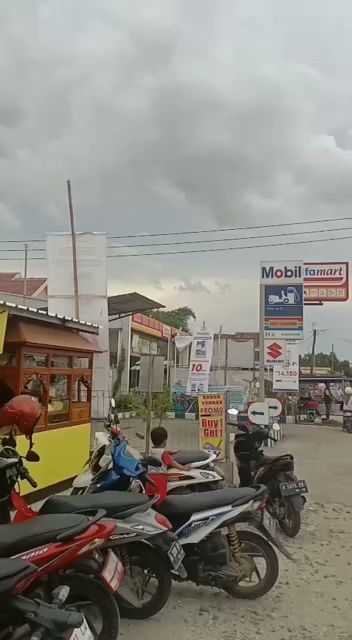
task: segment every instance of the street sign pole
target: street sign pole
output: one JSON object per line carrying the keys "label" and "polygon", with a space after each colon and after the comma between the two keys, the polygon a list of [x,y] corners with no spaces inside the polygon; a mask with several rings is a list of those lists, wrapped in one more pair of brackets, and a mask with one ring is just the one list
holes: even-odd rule
{"label": "street sign pole", "polygon": [[260,307],[259,312],[259,328],[260,334],[259,338],[260,344],[259,343],[260,351],[259,379],[259,400],[264,402],[265,396],[265,347],[264,334],[265,312],[265,288],[264,290],[265,285],[260,282],[260,288],[259,303]]}

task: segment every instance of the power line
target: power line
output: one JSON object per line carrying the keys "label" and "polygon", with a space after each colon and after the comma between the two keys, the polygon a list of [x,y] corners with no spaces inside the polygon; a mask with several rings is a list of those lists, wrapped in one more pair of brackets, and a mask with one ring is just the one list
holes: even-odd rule
{"label": "power line", "polygon": [[155,252],[147,253],[125,254],[108,255],[108,258],[116,258],[118,259],[131,257],[176,255],[181,254],[192,254],[227,251],[237,251],[249,249],[264,248],[269,248],[291,246],[319,243],[352,239],[352,235],[350,236],[324,238],[320,238],[309,240],[296,241],[280,243],[272,243],[241,246],[242,247],[225,247],[217,248],[193,249],[169,252]]}
{"label": "power line", "polygon": [[217,243],[234,241],[255,240],[283,237],[305,235],[309,235],[319,233],[337,232],[340,231],[352,230],[352,227],[342,227],[340,228],[334,228],[318,230],[314,230],[290,232],[276,234],[272,234],[257,236],[245,236],[216,239],[202,240],[194,240],[170,242],[133,244],[117,245],[110,245],[108,249],[115,249],[149,247],[170,246],[199,244],[206,243]]}
{"label": "power line", "polygon": [[0,243],[18,243],[22,244],[39,243],[44,243],[45,241],[44,239],[40,240],[41,239],[22,240],[16,240],[12,239],[8,240],[2,240],[4,239],[0,240]]}
{"label": "power line", "polygon": [[352,219],[349,215],[348,217],[332,218],[326,219],[310,220],[262,225],[256,225],[236,227],[230,227],[196,230],[190,230],[173,232],[151,233],[132,234],[115,236],[108,236],[112,239],[125,239],[147,237],[177,236],[181,235],[198,234],[215,233],[233,231],[254,230],[301,225],[321,224],[331,222],[335,222],[348,220],[351,221]]}
{"label": "power line", "polygon": [[[0,252],[5,253],[20,253],[24,254],[25,250],[24,248],[22,249],[6,249],[0,248]],[[37,253],[38,252],[46,252],[46,249],[41,248],[35,249],[33,249],[29,248],[28,251]]]}

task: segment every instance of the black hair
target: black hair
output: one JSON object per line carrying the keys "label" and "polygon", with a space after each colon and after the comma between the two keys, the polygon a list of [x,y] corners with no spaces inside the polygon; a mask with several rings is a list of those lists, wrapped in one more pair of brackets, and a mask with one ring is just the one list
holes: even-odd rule
{"label": "black hair", "polygon": [[168,433],[166,429],[163,427],[155,427],[151,432],[151,440],[154,447],[158,447],[160,446],[167,441],[168,437]]}

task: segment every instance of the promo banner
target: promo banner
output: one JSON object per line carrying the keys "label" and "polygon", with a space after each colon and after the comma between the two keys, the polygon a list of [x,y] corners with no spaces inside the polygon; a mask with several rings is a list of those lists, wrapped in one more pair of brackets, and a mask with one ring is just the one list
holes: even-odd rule
{"label": "promo banner", "polygon": [[213,335],[207,334],[199,334],[193,337],[191,349],[190,367],[186,392],[191,395],[198,394],[207,393],[209,385],[209,376],[213,350]]}
{"label": "promo banner", "polygon": [[303,331],[304,295],[303,284],[288,285],[264,285],[264,302],[265,306],[264,317],[264,337],[267,339],[289,339],[300,340],[304,338]]}
{"label": "promo banner", "polygon": [[299,392],[299,363],[298,346],[292,342],[287,345],[287,351],[288,365],[275,365],[273,371],[273,387],[274,391],[282,391]]}
{"label": "promo banner", "polygon": [[200,395],[198,399],[199,407],[200,446],[205,449],[219,451],[221,459],[225,457],[225,430],[226,426],[225,415],[225,400],[224,395],[219,394]]}

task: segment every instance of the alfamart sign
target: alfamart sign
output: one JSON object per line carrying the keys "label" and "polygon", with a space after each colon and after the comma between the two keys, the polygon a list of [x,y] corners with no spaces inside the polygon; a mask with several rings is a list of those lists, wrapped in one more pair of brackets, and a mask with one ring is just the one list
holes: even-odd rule
{"label": "alfamart sign", "polygon": [[304,263],[304,298],[305,302],[346,302],[349,298],[349,262],[328,262],[324,263]]}

